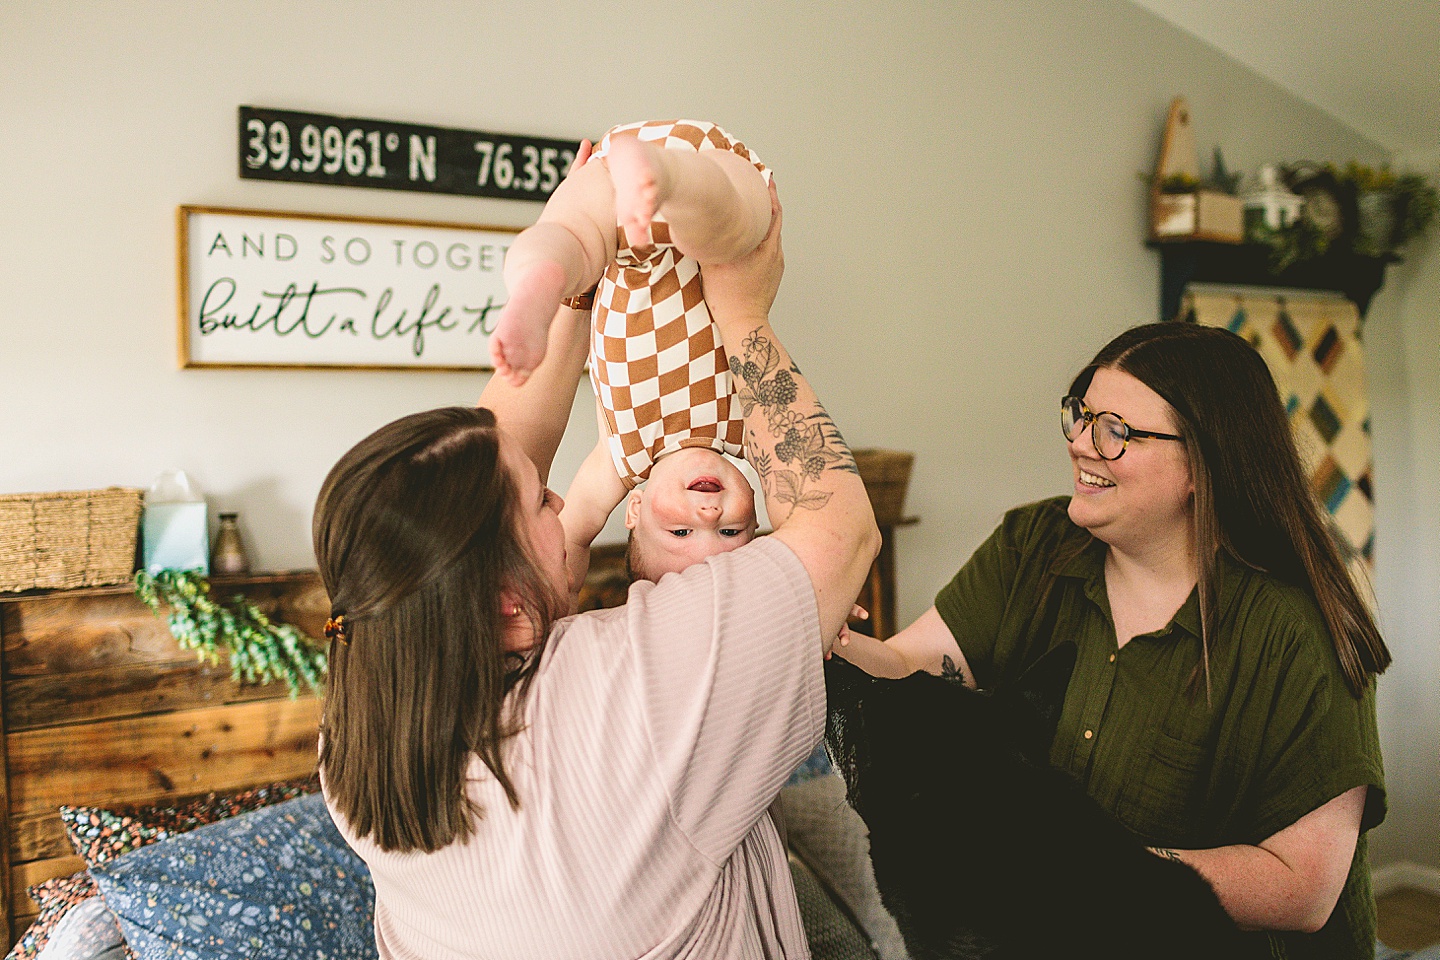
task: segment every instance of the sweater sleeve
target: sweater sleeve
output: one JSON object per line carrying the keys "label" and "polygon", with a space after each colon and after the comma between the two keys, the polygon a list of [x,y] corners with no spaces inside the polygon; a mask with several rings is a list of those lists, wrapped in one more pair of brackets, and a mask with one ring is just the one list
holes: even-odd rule
{"label": "sweater sleeve", "polygon": [[701,853],[717,864],[724,862],[756,824],[796,766],[808,756],[823,732],[825,704],[818,612],[809,575],[794,553],[777,539],[762,538],[740,549],[713,557],[659,583],[632,587],[626,615],[628,632],[639,674],[640,692],[647,733],[675,822]]}

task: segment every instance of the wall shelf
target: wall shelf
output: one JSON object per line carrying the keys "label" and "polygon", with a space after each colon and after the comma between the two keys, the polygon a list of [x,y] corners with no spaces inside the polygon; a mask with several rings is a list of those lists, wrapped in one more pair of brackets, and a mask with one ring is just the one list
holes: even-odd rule
{"label": "wall shelf", "polygon": [[1161,260],[1160,320],[1174,320],[1180,312],[1185,289],[1192,282],[1214,283],[1338,291],[1355,302],[1363,319],[1373,295],[1383,284],[1386,266],[1399,260],[1396,256],[1370,257],[1333,249],[1323,256],[1299,262],[1278,274],[1269,271],[1267,248],[1253,244],[1236,245],[1203,241],[1151,242],[1147,245],[1159,249]]}

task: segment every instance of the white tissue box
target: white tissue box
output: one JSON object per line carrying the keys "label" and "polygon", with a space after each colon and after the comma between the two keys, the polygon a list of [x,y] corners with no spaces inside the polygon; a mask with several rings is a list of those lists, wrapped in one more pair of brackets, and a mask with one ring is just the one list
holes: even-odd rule
{"label": "white tissue box", "polygon": [[145,570],[153,575],[164,569],[183,570],[199,569],[204,574],[209,574],[209,552],[207,506],[204,501],[146,504],[142,524],[142,555]]}

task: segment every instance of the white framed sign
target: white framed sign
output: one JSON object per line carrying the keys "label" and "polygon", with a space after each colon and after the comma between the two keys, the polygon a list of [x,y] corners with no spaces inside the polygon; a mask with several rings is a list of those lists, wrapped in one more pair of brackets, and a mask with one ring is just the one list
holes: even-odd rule
{"label": "white framed sign", "polygon": [[183,206],[178,209],[179,283],[179,358],[181,367],[277,367],[408,370],[490,370],[489,336],[507,296],[500,268],[517,229],[223,208]]}

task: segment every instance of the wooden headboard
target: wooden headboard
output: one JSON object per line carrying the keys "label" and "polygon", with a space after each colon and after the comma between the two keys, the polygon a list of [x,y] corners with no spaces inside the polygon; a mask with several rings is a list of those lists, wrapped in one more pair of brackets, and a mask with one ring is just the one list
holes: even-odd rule
{"label": "wooden headboard", "polygon": [[[26,889],[35,882],[85,869],[67,841],[56,809],[60,804],[114,806],[151,804],[309,775],[315,768],[320,701],[313,695],[292,699],[283,683],[246,687],[230,681],[228,666],[209,667],[178,647],[165,625],[136,599],[131,585],[0,596],[0,637],[3,641],[3,677],[0,681],[0,755],[5,771],[0,801],[4,813],[0,849],[0,889],[6,905],[3,933],[8,950],[38,912]],[[316,573],[301,572],[214,580],[215,593],[239,590],[263,610],[318,637],[330,608]]]}
{"label": "wooden headboard", "polygon": [[[206,666],[177,645],[164,623],[139,602],[129,584],[110,587],[0,594],[0,667],[0,762],[5,772],[0,791],[0,892],[5,905],[3,933],[6,950],[21,936],[38,911],[27,891],[32,884],[85,869],[67,840],[56,809],[62,804],[116,807],[171,802],[215,791],[231,791],[311,774],[315,769],[320,700],[311,694],[292,700],[284,683],[245,687],[230,680],[228,666]],[[268,614],[318,637],[329,614],[329,602],[314,571],[213,579],[215,594],[240,592]],[[625,600],[623,546],[597,546],[581,603],[582,609],[613,605]]]}

